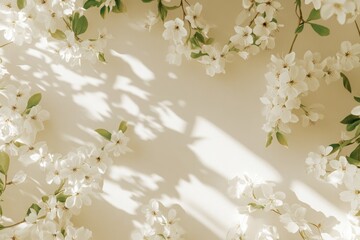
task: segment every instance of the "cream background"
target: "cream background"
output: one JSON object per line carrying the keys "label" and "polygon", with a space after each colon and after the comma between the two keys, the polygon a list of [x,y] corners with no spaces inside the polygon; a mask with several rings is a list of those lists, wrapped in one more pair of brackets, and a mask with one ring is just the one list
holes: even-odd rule
{"label": "cream background", "polygon": [[[180,211],[181,224],[187,232],[186,239],[224,239],[228,229],[237,222],[236,202],[227,196],[228,179],[245,172],[277,183],[277,189],[286,192],[288,202],[293,203],[299,200],[320,213],[308,214],[309,219],[321,219],[324,215],[342,217],[349,205],[339,202],[336,188],[318,182],[306,174],[304,161],[309,151],[315,151],[318,145],[331,143],[339,139],[343,127],[338,123],[356,104],[338,81],[328,86],[322,83],[320,90],[306,99],[308,103],[321,102],[324,106],[325,119],[315,126],[309,128],[293,125],[293,132],[288,138],[289,150],[280,146],[275,142],[269,149],[264,147],[266,135],[261,129],[264,119],[261,113],[262,105],[259,100],[265,91],[265,80],[263,76],[272,53],[287,54],[292,39],[297,20],[294,14],[292,1],[281,1],[285,9],[279,16],[279,22],[287,24],[277,36],[276,47],[273,51],[263,52],[247,61],[236,58],[226,66],[226,74],[211,78],[205,74],[205,69],[198,63],[184,61],[180,68],[166,64],[167,43],[161,37],[163,29],[160,23],[150,33],[140,30],[139,26],[149,8],[155,9],[155,4],[143,4],[139,1],[126,1],[127,13],[109,16],[104,22],[95,11],[90,21],[90,33],[96,33],[96,26],[106,26],[114,38],[109,42],[106,53],[107,65],[85,63],[79,68],[73,68],[38,46],[28,45],[18,48],[8,46],[2,50],[8,62],[7,66],[17,79],[29,82],[35,92],[41,89],[43,96],[42,106],[51,113],[51,118],[46,124],[46,131],[39,135],[40,140],[47,140],[51,151],[65,153],[82,144],[97,141],[98,137],[90,130],[98,128],[115,129],[122,118],[131,123],[127,134],[131,139],[129,146],[134,151],[114,161],[114,165],[107,174],[103,194],[93,201],[92,207],[84,207],[80,215],[74,218],[75,223],[90,228],[93,232],[94,239],[128,239],[136,221],[143,222],[144,218],[139,206],[154,198],[162,200],[165,205],[180,204],[175,207]],[[341,26],[334,21],[326,22],[332,32],[330,37],[319,37],[307,26],[299,38],[294,49],[301,57],[307,49],[321,52],[324,57],[335,54],[342,40],[359,41],[354,25]],[[241,9],[240,1],[233,0],[223,1],[202,0],[207,22],[217,24],[210,34],[223,44],[233,33],[234,20]],[[21,219],[25,210],[33,200],[32,195],[40,196],[40,189],[47,188],[30,181],[21,188],[8,189],[4,201],[5,214],[15,219]],[[266,216],[264,223],[278,225],[282,233],[281,239],[294,239],[285,232],[274,215],[256,214],[252,219],[249,232],[254,231],[262,216]],[[358,69],[348,74],[356,96],[360,94],[359,85],[356,81],[360,73]],[[36,167],[30,167],[34,179],[41,182],[43,175]]]}

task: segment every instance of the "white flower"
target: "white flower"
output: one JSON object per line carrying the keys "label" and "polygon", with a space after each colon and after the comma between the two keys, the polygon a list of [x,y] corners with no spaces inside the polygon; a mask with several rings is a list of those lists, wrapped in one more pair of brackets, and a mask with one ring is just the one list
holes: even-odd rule
{"label": "white flower", "polygon": [[349,71],[356,67],[360,66],[360,60],[358,55],[360,54],[360,44],[358,43],[352,45],[349,41],[345,41],[341,43],[341,48],[340,53],[336,54],[340,58],[339,61],[342,69],[346,71]]}
{"label": "white flower", "polygon": [[149,31],[151,31],[152,26],[156,24],[159,20],[158,14],[157,16],[154,12],[150,11],[148,11],[148,14],[147,14],[144,26],[144,28],[148,30]]}
{"label": "white flower", "polygon": [[40,105],[35,105],[37,106],[32,107],[30,111],[26,116],[26,118],[24,122],[24,129],[26,133],[34,138],[35,138],[37,132],[43,130],[44,126],[43,122],[49,119],[49,112],[45,110],[41,109]]}
{"label": "white flower", "polygon": [[74,32],[70,31],[65,31],[66,38],[62,48],[59,50],[59,54],[61,58],[65,60],[66,62],[70,62],[70,60],[79,58],[80,56],[80,49],[78,44],[75,38]]}
{"label": "white flower", "polygon": [[310,125],[314,124],[318,121],[324,118],[323,114],[317,112],[316,109],[321,107],[323,106],[316,104],[314,104],[305,109],[305,108],[302,109],[306,112],[302,115],[302,124],[305,128],[306,127]]}
{"label": "white flower", "polygon": [[106,151],[104,151],[94,148],[89,159],[89,165],[90,163],[91,167],[95,167],[101,174],[104,174],[109,166],[112,164],[112,160],[108,155]]}
{"label": "white flower", "polygon": [[33,208],[29,208],[30,212],[25,218],[25,220],[28,224],[32,224],[36,222],[37,221],[38,215],[35,209]]}
{"label": "white flower", "polygon": [[325,59],[324,59],[322,63],[323,67],[324,76],[323,77],[326,83],[328,84],[334,81],[336,81],[340,79],[341,77],[340,72],[341,70],[340,65],[338,61],[335,57],[329,57]]}
{"label": "white flower", "polygon": [[280,238],[276,227],[274,226],[264,226],[266,227],[262,228],[257,237],[257,240],[279,240]]}
{"label": "white flower", "polygon": [[284,200],[286,196],[285,193],[281,192],[273,192],[273,186],[270,184],[263,184],[262,183],[261,188],[263,195],[263,197],[260,197],[258,200],[258,204],[262,205],[264,207],[264,211],[270,211],[276,209],[281,206],[283,205],[283,200]]}
{"label": "white flower", "polygon": [[216,47],[209,45],[203,45],[202,49],[203,53],[206,53],[207,55],[202,56],[199,62],[205,65],[206,69],[206,73],[210,76],[214,76],[216,74],[221,73],[225,73],[225,64],[226,60],[225,56],[228,51],[228,45],[224,46],[223,50],[221,51],[216,48]]}
{"label": "white flower", "polygon": [[19,113],[11,110],[10,108],[4,106],[0,108],[0,142],[1,144],[10,142],[11,141],[16,139],[22,132],[23,119]]}
{"label": "white flower", "polygon": [[250,45],[254,43],[253,42],[252,30],[249,26],[243,27],[239,26],[235,26],[234,28],[236,33],[236,35],[233,35],[230,39],[230,41],[234,44],[238,44],[245,47]]}
{"label": "white flower", "polygon": [[171,64],[178,65],[178,66],[181,65],[182,61],[182,57],[183,55],[188,59],[190,59],[191,51],[192,50],[188,48],[188,46],[180,44],[176,44],[178,45],[170,45],[169,48],[168,53],[166,57],[167,62]]}
{"label": "white flower", "polygon": [[355,6],[354,2],[346,0],[326,0],[321,8],[321,17],[325,20],[329,19],[332,15],[337,15],[337,19],[340,24],[344,24],[346,20],[346,15],[351,13],[355,10]]}
{"label": "white flower", "polygon": [[351,114],[358,116],[360,116],[360,106],[358,106],[354,107],[351,111]]}
{"label": "white flower", "polygon": [[[47,159],[48,155],[48,148],[45,142],[41,141],[33,145],[24,145],[19,148],[19,161],[26,165],[27,165],[43,160]],[[44,168],[48,162],[42,164]]]}
{"label": "white flower", "polygon": [[329,156],[333,148],[330,146],[325,147],[320,145],[319,150],[320,154],[318,153],[310,152],[307,157],[305,161],[308,166],[307,168],[307,172],[310,173],[314,173],[315,177],[319,179],[324,176],[325,177],[327,164],[331,156]]}
{"label": "white flower", "polygon": [[22,183],[26,180],[27,174],[22,170],[21,170],[17,172],[12,179],[8,184],[12,184],[17,185]]}
{"label": "white flower", "polygon": [[241,215],[240,223],[229,229],[228,234],[227,232],[226,240],[233,240],[246,239],[246,233],[248,226],[248,222],[247,224],[248,219],[248,215]]}
{"label": "white flower", "polygon": [[154,225],[154,223],[159,221],[160,218],[161,220],[161,213],[159,203],[157,200],[153,199],[152,198],[149,202],[149,204],[144,206],[142,210],[145,214],[147,224]]}
{"label": "white flower", "polygon": [[184,21],[179,18],[174,19],[176,20],[171,20],[164,23],[165,30],[164,31],[162,35],[165,40],[172,40],[175,44],[180,43],[182,43],[183,38],[187,35],[187,31],[184,27]]}
{"label": "white flower", "polygon": [[328,175],[326,180],[330,183],[337,187],[338,184],[342,184],[344,180],[346,182],[350,181],[355,174],[357,169],[357,167],[353,165],[348,163],[347,159],[343,156],[340,156],[339,160],[332,160],[328,163],[334,170]]}
{"label": "white flower", "polygon": [[272,16],[266,16],[265,18],[261,16],[259,16],[255,18],[254,23],[255,21],[255,26],[252,32],[258,36],[268,36],[272,33],[271,32],[277,29],[277,25],[276,23],[272,21]]}
{"label": "white flower", "polygon": [[83,227],[77,228],[77,229],[71,226],[67,226],[66,229],[66,233],[65,240],[86,240],[91,239],[92,235],[92,233],[90,230],[86,229]]}
{"label": "white flower", "polygon": [[340,195],[340,199],[345,202],[350,202],[351,204],[351,209],[354,211],[359,211],[360,205],[360,173],[358,170],[357,173],[350,179],[346,181],[345,182],[345,186],[347,190],[341,192]]}
{"label": "white flower", "polygon": [[252,193],[254,188],[256,188],[262,184],[262,183],[263,182],[256,178],[254,179],[250,178],[247,174],[245,174],[240,177],[241,176],[237,176],[230,180],[229,183],[228,193],[230,197],[239,199],[243,197],[244,196],[253,197]]}
{"label": "white flower", "polygon": [[122,131],[118,131],[116,132],[114,131],[111,136],[111,141],[106,144],[104,148],[105,151],[112,152],[115,157],[117,157],[121,155],[121,154],[125,154],[127,152],[131,151],[127,146],[129,139]]}
{"label": "white flower", "polygon": [[308,225],[306,219],[305,221],[306,208],[302,207],[301,206],[297,204],[292,204],[290,207],[287,203],[284,206],[285,213],[283,213],[280,217],[280,221],[284,224],[286,229],[291,233],[295,233],[298,231],[311,229]]}
{"label": "white flower", "polygon": [[54,184],[58,185],[60,184],[62,179],[63,179],[60,175],[61,168],[60,167],[60,163],[56,158],[55,161],[51,162],[47,165],[46,182],[49,184],[55,183]]}
{"label": "white flower", "polygon": [[311,2],[316,10],[317,10],[321,8],[321,5],[324,0],[305,0],[305,4],[310,4]]}
{"label": "white flower", "polygon": [[91,189],[79,183],[75,185],[65,189],[64,193],[71,196],[66,199],[65,203],[65,207],[71,210],[78,211],[84,205],[89,206],[91,203],[91,199],[89,195],[91,193]]}
{"label": "white flower", "polygon": [[201,29],[205,27],[205,25],[200,17],[200,15],[202,10],[202,6],[198,1],[194,6],[190,6],[186,7],[186,14],[185,19],[189,21],[191,25],[191,27],[195,29],[197,28],[201,28]]}
{"label": "white flower", "polygon": [[32,40],[32,36],[33,32],[31,27],[27,21],[28,19],[25,12],[21,11],[11,11],[6,14],[2,15],[3,21],[1,22],[6,23],[0,29],[0,30],[4,30],[4,38],[8,41],[13,42],[17,45],[21,45],[25,42],[26,43],[30,43]]}
{"label": "white flower", "polygon": [[277,1],[273,0],[257,0],[255,1],[259,3],[256,8],[256,11],[260,13],[266,13],[266,16],[270,16],[273,17],[275,12],[281,8],[281,4]]}
{"label": "white flower", "polygon": [[284,71],[280,74],[279,78],[280,84],[279,95],[284,98],[286,97],[291,98],[295,98],[301,94],[302,93],[307,91],[308,90],[308,86],[305,82],[305,72],[303,68],[295,66],[294,66],[290,68],[290,71]]}

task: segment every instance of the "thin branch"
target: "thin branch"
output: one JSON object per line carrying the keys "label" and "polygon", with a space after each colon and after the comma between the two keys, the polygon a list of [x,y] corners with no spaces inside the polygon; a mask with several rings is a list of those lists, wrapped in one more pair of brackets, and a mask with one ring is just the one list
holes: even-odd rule
{"label": "thin branch", "polygon": [[2,226],[2,229],[9,228],[19,225],[25,222],[25,219],[21,221],[7,226]]}
{"label": "thin branch", "polygon": [[0,45],[0,48],[2,48],[14,42],[9,42],[2,45]]}
{"label": "thin branch", "polygon": [[290,54],[292,52],[293,48],[299,34],[297,33],[296,33],[291,45],[289,52]]}
{"label": "thin branch", "polygon": [[355,21],[355,25],[357,29],[359,35],[360,37],[360,29],[358,24],[355,20],[354,23]]}

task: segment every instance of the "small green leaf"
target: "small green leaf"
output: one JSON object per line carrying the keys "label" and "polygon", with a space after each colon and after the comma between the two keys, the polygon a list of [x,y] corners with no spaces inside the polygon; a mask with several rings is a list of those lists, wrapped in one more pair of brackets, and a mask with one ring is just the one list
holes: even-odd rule
{"label": "small green leaf", "polygon": [[266,146],[267,147],[271,145],[273,139],[272,132],[268,133],[267,137]]}
{"label": "small green leaf", "polygon": [[88,0],[84,3],[83,7],[84,9],[88,9],[92,7],[99,7],[101,4],[101,2],[99,2],[96,0]]}
{"label": "small green leaf", "polygon": [[123,132],[124,134],[126,132],[127,128],[127,122],[125,121],[121,121],[119,125],[119,126],[118,130]]}
{"label": "small green leaf", "polygon": [[7,175],[8,170],[9,168],[10,160],[9,155],[5,152],[0,152],[0,172],[5,175]]}
{"label": "small green leaf", "polygon": [[347,125],[346,128],[347,131],[352,131],[360,124],[360,120],[358,120],[352,123]]}
{"label": "small green leaf", "polygon": [[182,5],[169,6],[165,6],[164,4],[164,7],[168,10],[174,10],[180,7]]}
{"label": "small green leaf", "polygon": [[106,63],[106,59],[105,58],[104,53],[100,52],[98,54],[98,60],[101,62]]}
{"label": "small green leaf", "polygon": [[1,205],[0,206],[0,218],[3,214],[3,211]]}
{"label": "small green leaf", "polygon": [[0,177],[0,196],[3,194],[5,186],[3,181]]}
{"label": "small green leaf", "polygon": [[342,120],[341,121],[340,123],[345,124],[351,124],[360,119],[359,116],[354,115],[350,114],[347,116]]}
{"label": "small green leaf", "polygon": [[41,209],[40,206],[34,203],[35,204],[33,204],[28,208],[26,216],[27,214],[27,217],[30,213],[31,215],[31,209],[30,211],[31,208],[35,210],[37,214],[38,214]]}
{"label": "small green leaf", "polygon": [[195,38],[198,39],[199,42],[204,44],[205,43],[205,39],[203,35],[199,32],[196,32],[194,35]]}
{"label": "small green leaf", "polygon": [[360,160],[355,159],[350,157],[346,157],[348,162],[353,165],[358,166],[360,166]]}
{"label": "small green leaf", "polygon": [[127,9],[126,8],[124,4],[119,0],[115,0],[116,5],[112,8],[112,12],[117,13],[121,13],[126,12]]}
{"label": "small green leaf", "polygon": [[302,32],[304,28],[304,24],[301,24],[296,28],[295,33],[298,34]]}
{"label": "small green leaf", "polygon": [[105,18],[106,12],[106,6],[103,6],[100,10],[100,14],[103,19]]}
{"label": "small green leaf", "polygon": [[35,106],[39,104],[41,100],[42,96],[41,93],[37,93],[33,95],[29,98],[26,109],[30,109]]}
{"label": "small green leaf", "polygon": [[307,21],[317,20],[321,18],[320,11],[320,9],[317,10],[313,8],[309,15],[307,19]]}
{"label": "small green leaf", "polygon": [[346,75],[342,73],[340,73],[341,76],[343,80],[343,85],[345,89],[346,89],[351,93],[352,91],[350,82]]}
{"label": "small green leaf", "polygon": [[149,3],[153,1],[154,0],[142,0],[142,2],[147,3]]}
{"label": "small green leaf", "polygon": [[360,145],[359,145],[351,152],[352,153],[348,156],[352,158],[360,161]]}
{"label": "small green leaf", "polygon": [[106,139],[110,141],[111,139],[111,133],[108,131],[104,129],[96,129],[95,131],[99,134]]}
{"label": "small green leaf", "polygon": [[340,148],[340,144],[336,143],[334,144],[333,144],[328,145],[332,147],[332,151],[328,154],[330,155],[334,153]]}
{"label": "small green leaf", "polygon": [[17,6],[20,10],[23,9],[26,5],[27,4],[26,0],[17,0]]}
{"label": "small green leaf", "polygon": [[250,206],[255,209],[263,209],[264,207],[264,206],[256,204],[257,203],[249,203],[248,206]]}
{"label": "small green leaf", "polygon": [[0,230],[4,229],[5,227],[5,226],[0,224]]}
{"label": "small green leaf", "polygon": [[214,42],[214,38],[208,38],[205,42],[206,45],[209,45],[213,43]]}
{"label": "small green leaf", "polygon": [[50,32],[51,36],[56,39],[58,40],[62,40],[66,39],[66,36],[64,32],[58,29],[54,32]]}
{"label": "small green leaf", "polygon": [[167,16],[168,11],[166,7],[166,6],[163,5],[161,1],[159,1],[158,4],[158,11],[160,15],[161,20],[164,21]]}
{"label": "small green leaf", "polygon": [[49,196],[45,195],[43,196],[41,197],[43,198],[41,198],[43,202],[47,202],[49,200]]}
{"label": "small green leaf", "polygon": [[327,36],[331,33],[330,32],[329,28],[326,27],[318,24],[310,23],[310,24],[314,31],[320,35],[321,36]]}
{"label": "small green leaf", "polygon": [[360,216],[360,211],[359,211],[354,215],[358,217]]}
{"label": "small green leaf", "polygon": [[199,57],[207,55],[206,53],[202,53],[200,50],[200,52],[196,53],[198,52],[191,52],[191,57],[194,59],[199,58]]}
{"label": "small green leaf", "polygon": [[88,22],[86,17],[84,15],[80,16],[81,15],[77,12],[73,15],[72,22],[72,29],[75,35],[77,36],[83,33],[87,30],[88,26]]}
{"label": "small green leaf", "polygon": [[57,195],[56,198],[58,202],[60,202],[65,203],[66,199],[72,195],[68,195],[61,193]]}
{"label": "small green leaf", "polygon": [[282,145],[286,147],[288,146],[287,141],[284,135],[280,132],[276,132],[276,137],[279,143]]}
{"label": "small green leaf", "polygon": [[360,97],[354,96],[354,99],[358,102],[360,103]]}

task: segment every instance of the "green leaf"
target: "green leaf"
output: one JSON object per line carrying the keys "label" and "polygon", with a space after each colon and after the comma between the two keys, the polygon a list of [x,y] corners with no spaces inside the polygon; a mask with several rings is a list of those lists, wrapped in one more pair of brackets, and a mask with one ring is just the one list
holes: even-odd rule
{"label": "green leaf", "polygon": [[106,12],[106,6],[103,6],[100,10],[100,14],[103,19],[105,18]]}
{"label": "green leaf", "polygon": [[118,130],[123,132],[124,134],[126,132],[127,128],[127,122],[125,121],[121,121],[119,125],[119,126]]}
{"label": "green leaf", "polygon": [[355,165],[356,166],[360,166],[360,160],[355,159],[350,157],[346,157],[349,164]]}
{"label": "green leaf", "polygon": [[301,0],[295,0],[295,3],[296,5],[301,7]]}
{"label": "green leaf", "polygon": [[142,0],[142,2],[147,3],[149,3],[153,1],[154,0]]}
{"label": "green leaf", "polygon": [[83,7],[84,9],[88,9],[92,7],[99,7],[101,4],[100,0],[99,2],[96,0],[88,0],[84,3]]}
{"label": "green leaf", "polygon": [[358,102],[360,103],[360,97],[354,96],[354,99]]}
{"label": "green leaf", "polygon": [[214,38],[208,38],[205,42],[206,45],[209,45],[213,43],[214,42]]}
{"label": "green leaf", "polygon": [[167,16],[168,11],[166,7],[166,6],[163,5],[161,1],[161,0],[158,3],[158,11],[160,15],[161,20],[164,21]]}
{"label": "green leaf", "polygon": [[99,134],[106,139],[110,141],[111,139],[111,133],[108,131],[104,129],[96,129],[95,131]]}
{"label": "green leaf", "polygon": [[272,132],[268,133],[267,137],[266,146],[267,147],[271,145],[273,139]]}
{"label": "green leaf", "polygon": [[0,224],[0,230],[4,229],[5,227],[5,226]]}
{"label": "green leaf", "polygon": [[45,195],[43,196],[41,197],[43,198],[41,198],[43,202],[47,202],[49,198],[49,196]]}
{"label": "green leaf", "polygon": [[320,11],[320,9],[317,10],[313,8],[310,13],[306,21],[308,21],[317,20],[321,18]]}
{"label": "green leaf", "polygon": [[279,143],[282,145],[287,147],[288,146],[287,141],[284,135],[280,132],[276,132],[276,137]]}
{"label": "green leaf", "polygon": [[72,29],[75,35],[77,36],[83,33],[87,30],[88,26],[88,22],[86,17],[84,15],[80,16],[81,15],[77,12],[76,12],[73,17],[72,22]]}
{"label": "green leaf", "polygon": [[331,33],[330,32],[329,28],[326,27],[318,24],[310,23],[310,24],[314,31],[320,35],[321,36],[327,36]]}
{"label": "green leaf", "polygon": [[194,36],[190,38],[190,41],[192,49],[196,48],[200,48],[201,47],[199,42],[195,36]]}
{"label": "green leaf", "polygon": [[115,0],[116,5],[112,8],[112,12],[117,13],[121,13],[126,12],[127,9],[126,8],[125,4],[124,4],[119,0]]}
{"label": "green leaf", "polygon": [[264,206],[256,204],[257,203],[249,203],[248,206],[250,206],[255,209],[263,209],[264,207]]}
{"label": "green leaf", "polygon": [[205,39],[203,35],[199,32],[196,32],[194,35],[195,38],[198,39],[199,42],[204,44],[205,43]]}
{"label": "green leaf", "polygon": [[3,214],[3,211],[1,205],[0,206],[0,216],[4,215]]}
{"label": "green leaf", "polygon": [[164,4],[164,7],[168,10],[174,10],[180,7],[182,5],[169,6],[165,6]]}
{"label": "green leaf", "polygon": [[0,177],[0,196],[3,194],[5,186],[3,181]]}
{"label": "green leaf", "polygon": [[360,216],[360,211],[359,211],[354,215],[358,217]]}
{"label": "green leaf", "polygon": [[0,172],[5,175],[7,175],[8,170],[9,168],[10,160],[9,155],[5,152],[0,152]]}
{"label": "green leaf", "polygon": [[347,125],[346,128],[347,131],[352,131],[360,124],[360,120],[358,120],[352,123]]}
{"label": "green leaf", "polygon": [[66,199],[72,195],[68,195],[61,193],[57,195],[56,198],[58,202],[60,202],[65,203]]}
{"label": "green leaf", "polygon": [[345,124],[351,124],[360,119],[359,116],[354,115],[350,114],[344,118],[340,123]]}
{"label": "green leaf", "polygon": [[31,208],[35,210],[37,214],[38,214],[41,209],[40,206],[34,203],[35,204],[33,204],[28,208],[26,216],[27,215],[28,216],[31,212],[30,208],[31,210]]}
{"label": "green leaf", "polygon": [[360,161],[360,145],[359,145],[351,152],[352,153],[348,156],[352,158]]}
{"label": "green leaf", "polygon": [[302,32],[304,28],[304,24],[301,24],[296,28],[295,33],[298,34]]}
{"label": "green leaf", "polygon": [[101,62],[106,63],[106,59],[105,58],[104,53],[100,52],[98,54],[98,60]]}
{"label": "green leaf", "polygon": [[42,96],[41,93],[37,93],[33,95],[29,98],[26,109],[30,109],[35,106],[39,104],[41,100]]}
{"label": "green leaf", "polygon": [[340,148],[340,144],[336,143],[334,144],[330,144],[329,146],[333,147],[332,148],[332,150],[329,154],[329,155],[334,153]]}
{"label": "green leaf", "polygon": [[346,89],[351,93],[352,91],[350,82],[346,75],[344,73],[340,73],[341,76],[343,80],[343,85],[345,89]]}
{"label": "green leaf", "polygon": [[201,51],[197,53],[195,52],[191,52],[191,57],[194,59],[199,58],[199,57],[207,55],[206,53],[202,53]]}
{"label": "green leaf", "polygon": [[17,0],[17,6],[20,10],[23,9],[26,5],[27,4],[26,0]]}
{"label": "green leaf", "polygon": [[51,36],[56,39],[58,40],[62,40],[66,39],[66,36],[64,32],[58,29],[54,32],[50,32]]}

